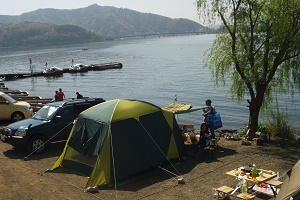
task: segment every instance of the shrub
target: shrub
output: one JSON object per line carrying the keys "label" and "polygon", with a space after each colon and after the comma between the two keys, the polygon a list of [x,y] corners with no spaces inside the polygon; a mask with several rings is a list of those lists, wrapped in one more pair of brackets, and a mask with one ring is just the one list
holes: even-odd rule
{"label": "shrub", "polygon": [[246,124],[245,125],[242,129],[241,127],[241,132],[239,134],[240,137],[245,137],[249,128],[249,126],[250,125]]}
{"label": "shrub", "polygon": [[263,124],[259,124],[258,127],[257,131],[259,132],[263,132],[267,133],[269,131],[268,128],[268,124],[266,123],[261,123]]}
{"label": "shrub", "polygon": [[270,112],[270,118],[268,123],[266,124],[266,128],[267,132],[270,132],[272,137],[275,138],[287,139],[291,139],[294,140],[296,135],[296,130],[289,122],[287,113],[281,113],[279,110],[278,105],[276,111],[272,110]]}

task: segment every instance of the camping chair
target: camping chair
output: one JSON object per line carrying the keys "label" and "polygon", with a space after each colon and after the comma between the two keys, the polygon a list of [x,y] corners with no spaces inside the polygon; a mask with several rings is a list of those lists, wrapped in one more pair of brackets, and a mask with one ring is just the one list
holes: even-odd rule
{"label": "camping chair", "polygon": [[[196,149],[193,155],[193,158],[199,151],[204,152],[206,150],[210,150],[210,147],[213,146],[213,142],[212,144],[213,139],[209,137],[205,137],[205,136],[201,138],[200,138],[199,142],[195,144],[193,144],[193,147]],[[213,157],[213,150],[212,152],[212,159]]]}
{"label": "camping chair", "polygon": [[187,132],[194,132],[195,128],[194,129],[194,124],[178,124],[179,128],[182,133]]}
{"label": "camping chair", "polygon": [[215,131],[215,138],[212,138],[212,145],[216,147],[218,147],[218,143],[222,136],[220,135],[222,135],[221,131]]}

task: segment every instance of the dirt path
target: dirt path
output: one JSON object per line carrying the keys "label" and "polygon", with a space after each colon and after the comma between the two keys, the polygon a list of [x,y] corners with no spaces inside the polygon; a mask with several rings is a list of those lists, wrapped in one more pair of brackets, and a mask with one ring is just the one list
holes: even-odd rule
{"label": "dirt path", "polygon": [[[133,181],[123,185],[118,185],[116,191],[114,186],[101,188],[97,193],[92,194],[83,192],[87,178],[78,175],[66,170],[59,170],[54,173],[43,173],[46,169],[50,168],[61,153],[64,147],[64,143],[51,144],[50,149],[45,153],[38,155],[30,155],[28,161],[24,161],[24,157],[28,156],[28,152],[14,149],[10,145],[0,142],[0,186],[1,192],[0,199],[41,199],[45,200],[60,199],[83,199],[87,200],[92,199],[141,199],[154,200],[161,199],[174,199],[178,200],[189,199],[214,199],[212,193],[212,188],[226,185],[234,187],[236,184],[236,180],[225,176],[225,172],[246,164],[247,163],[255,163],[259,168],[270,169],[276,172],[278,171],[282,174],[288,171],[298,160],[300,156],[300,142],[277,142],[273,141],[260,146],[242,146],[241,141],[227,140],[223,138],[219,142],[219,146],[213,152],[213,159],[212,156],[212,151],[207,151],[205,155],[198,153],[192,158],[193,150],[187,147],[187,151],[188,157],[186,161],[176,166],[177,171],[181,174],[186,182],[186,184],[178,184],[177,179],[172,177],[164,171],[159,169],[138,180]],[[169,169],[176,174],[176,170]],[[259,197],[258,199],[265,199],[265,197]]]}

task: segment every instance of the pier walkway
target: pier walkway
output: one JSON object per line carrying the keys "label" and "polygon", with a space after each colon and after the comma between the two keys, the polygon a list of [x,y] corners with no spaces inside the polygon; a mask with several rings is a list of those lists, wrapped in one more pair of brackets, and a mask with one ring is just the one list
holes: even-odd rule
{"label": "pier walkway", "polygon": [[[34,72],[32,73],[20,73],[4,74],[0,74],[0,81],[3,81],[20,79],[33,77],[44,76],[44,73],[42,72]],[[92,64],[88,66],[87,65],[88,71],[96,71],[112,69],[120,69],[123,67],[122,63],[116,62],[109,62],[111,63],[97,64]],[[65,68],[64,70],[63,68],[63,73],[70,73],[69,68]]]}

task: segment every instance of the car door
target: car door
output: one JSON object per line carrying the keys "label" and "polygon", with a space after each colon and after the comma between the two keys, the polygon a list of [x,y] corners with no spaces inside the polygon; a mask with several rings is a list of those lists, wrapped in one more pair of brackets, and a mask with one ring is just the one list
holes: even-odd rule
{"label": "car door", "polygon": [[74,107],[75,114],[76,116],[75,118],[83,111],[91,107],[92,106],[91,103],[87,102],[83,102],[85,103],[76,104]]}
{"label": "car door", "polygon": [[63,139],[67,139],[68,136],[71,130],[73,125],[72,123],[76,116],[75,117],[74,109],[73,105],[66,105],[59,110],[56,115],[51,121],[50,126],[47,128],[51,130],[50,132],[52,132],[54,140]]}
{"label": "car door", "polygon": [[11,108],[10,104],[4,97],[0,96],[0,119],[3,120],[10,119],[11,117]]}

